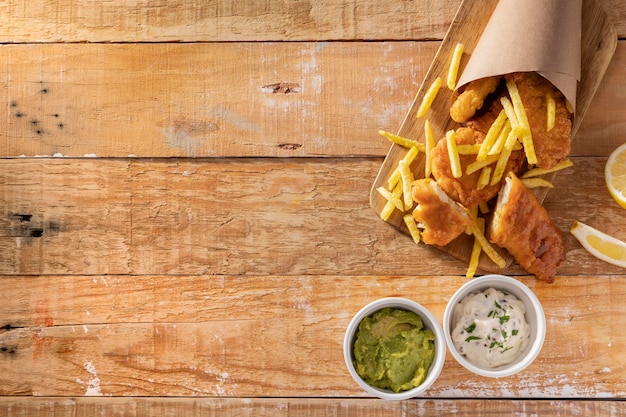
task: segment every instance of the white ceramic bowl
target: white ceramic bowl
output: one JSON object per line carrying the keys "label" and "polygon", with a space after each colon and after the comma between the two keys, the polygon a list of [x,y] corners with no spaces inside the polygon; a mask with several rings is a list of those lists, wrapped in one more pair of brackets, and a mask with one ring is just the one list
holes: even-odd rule
{"label": "white ceramic bowl", "polygon": [[[386,400],[403,400],[421,395],[433,384],[440,374],[444,364],[446,352],[445,340],[442,328],[434,316],[423,306],[408,299],[391,297],[376,300],[363,307],[353,318],[349,324],[345,334],[343,346],[345,363],[351,375],[361,388],[370,394]],[[353,364],[354,357],[353,348],[359,324],[364,318],[386,307],[401,309],[415,312],[420,316],[425,327],[432,330],[435,335],[435,357],[425,379],[419,386],[409,390],[396,393],[390,390],[380,389],[369,385],[358,375]]]}
{"label": "white ceramic bowl", "polygon": [[[544,342],[546,330],[546,320],[542,306],[535,294],[523,283],[513,278],[500,275],[487,275],[469,280],[453,296],[449,301],[444,313],[443,329],[448,346],[455,359],[465,368],[479,375],[490,377],[503,377],[512,375],[521,371],[532,363],[539,354]],[[451,333],[455,325],[452,320],[454,306],[470,293],[477,293],[492,288],[513,295],[523,302],[526,308],[525,316],[530,326],[530,339],[527,347],[512,363],[494,368],[489,368],[478,366],[472,363],[463,355],[459,353],[455,347],[451,337]]]}

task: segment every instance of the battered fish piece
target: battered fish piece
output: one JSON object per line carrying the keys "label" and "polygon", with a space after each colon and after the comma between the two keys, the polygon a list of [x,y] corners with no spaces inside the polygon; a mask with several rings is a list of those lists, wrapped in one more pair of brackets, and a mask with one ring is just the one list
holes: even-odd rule
{"label": "battered fish piece", "polygon": [[498,198],[492,219],[489,225],[489,237],[491,242],[506,249],[526,271],[533,274],[539,279],[552,283],[556,274],[556,270],[565,260],[565,251],[562,234],[552,221],[544,207],[537,200],[533,193],[523,185],[516,175],[510,173],[507,177]]}
{"label": "battered fish piece", "polygon": [[[460,178],[454,178],[452,172],[448,153],[446,139],[441,139],[432,151],[432,174],[441,188],[454,200],[460,203],[467,208],[477,207],[480,203],[489,201],[497,195],[501,187],[503,180],[494,185],[488,185],[480,190],[476,189],[480,175],[480,170],[469,175],[465,174],[467,165],[476,160],[476,155],[460,155],[460,161],[463,174]],[[484,135],[478,134],[471,128],[464,127],[457,129],[455,136],[457,144],[474,144],[482,142]],[[503,178],[509,172],[519,172],[525,161],[525,155],[522,149],[512,152],[507,164]],[[495,161],[491,166],[495,169]]]}
{"label": "battered fish piece", "polygon": [[466,227],[472,223],[472,219],[466,211],[446,195],[433,179],[429,178],[425,178],[413,182],[412,187],[413,199],[419,204],[413,212],[413,216],[419,225],[424,227],[422,234],[422,240],[427,244],[445,246],[465,231]]}
{"label": "battered fish piece", "polygon": [[483,107],[484,102],[488,95],[494,92],[500,83],[502,77],[498,76],[494,76],[476,80],[469,83],[464,90],[456,99],[452,104],[450,110],[450,115],[453,120],[459,123],[464,123],[473,117],[479,109]]}
{"label": "battered fish piece", "polygon": [[[567,109],[565,96],[547,80],[535,72],[519,72],[505,75],[506,80],[513,80],[517,86],[528,118],[537,160],[537,166],[546,169],[552,168],[569,154],[571,149],[571,130],[572,124],[569,111]],[[555,125],[548,133],[546,126],[547,122],[547,110],[546,97],[548,93],[554,98],[556,104]]]}

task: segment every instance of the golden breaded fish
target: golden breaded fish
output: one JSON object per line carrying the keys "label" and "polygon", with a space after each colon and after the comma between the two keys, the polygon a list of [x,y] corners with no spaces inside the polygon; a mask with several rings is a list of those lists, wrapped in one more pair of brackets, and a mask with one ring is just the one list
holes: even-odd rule
{"label": "golden breaded fish", "polygon": [[562,234],[553,222],[545,209],[537,200],[535,195],[511,172],[505,179],[505,183],[499,194],[493,216],[489,226],[489,237],[492,242],[506,249],[526,271],[549,283],[553,282],[557,269],[565,260],[565,251]]}
{"label": "golden breaded fish", "polygon": [[423,241],[427,244],[445,246],[465,231],[466,227],[473,222],[467,211],[447,196],[434,180],[430,178],[425,178],[413,182],[412,187],[413,199],[419,204],[413,212],[413,216],[418,224],[423,227],[422,236]]}

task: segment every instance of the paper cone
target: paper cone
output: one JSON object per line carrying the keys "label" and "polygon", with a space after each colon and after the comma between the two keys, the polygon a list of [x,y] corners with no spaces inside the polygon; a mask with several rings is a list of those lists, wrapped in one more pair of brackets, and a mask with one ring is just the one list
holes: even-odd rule
{"label": "paper cone", "polygon": [[478,42],[457,84],[457,88],[477,79],[515,72],[538,72],[561,91],[575,110],[577,83],[581,77],[581,36],[582,0],[500,0]]}

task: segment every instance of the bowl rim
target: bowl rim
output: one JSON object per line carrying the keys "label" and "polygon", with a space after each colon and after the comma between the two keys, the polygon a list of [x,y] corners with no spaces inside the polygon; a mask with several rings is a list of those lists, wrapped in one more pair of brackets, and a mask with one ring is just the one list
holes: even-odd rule
{"label": "bowl rim", "polygon": [[[370,394],[386,400],[402,400],[412,398],[422,394],[435,382],[444,366],[446,354],[446,342],[442,327],[433,314],[422,305],[410,299],[402,297],[383,297],[370,302],[360,309],[353,317],[348,325],[344,336],[343,345],[344,360],[350,374],[360,387]],[[413,311],[421,317],[425,327],[431,329],[435,335],[435,357],[423,382],[418,386],[408,390],[396,393],[390,390],[376,388],[366,383],[358,374],[353,364],[353,345],[360,322],[366,317],[386,307],[402,309]]]}
{"label": "bowl rim", "polygon": [[[540,301],[531,289],[519,280],[508,276],[497,274],[488,274],[471,280],[462,285],[449,300],[444,312],[443,331],[449,350],[458,363],[468,370],[478,375],[495,378],[504,377],[518,373],[530,365],[538,356],[545,340],[546,330],[546,320],[544,311]],[[494,288],[498,290],[504,290],[493,282],[504,283],[506,287],[514,287],[519,293],[515,295],[519,300],[522,293],[529,301],[530,305],[523,300],[527,310],[532,309],[536,318],[535,322],[529,324],[535,327],[536,333],[534,341],[526,348],[526,357],[511,364],[492,369],[488,369],[475,365],[457,351],[451,336],[452,318],[454,306],[464,297],[470,293],[484,290],[488,288]]]}

